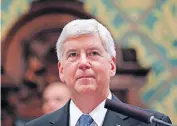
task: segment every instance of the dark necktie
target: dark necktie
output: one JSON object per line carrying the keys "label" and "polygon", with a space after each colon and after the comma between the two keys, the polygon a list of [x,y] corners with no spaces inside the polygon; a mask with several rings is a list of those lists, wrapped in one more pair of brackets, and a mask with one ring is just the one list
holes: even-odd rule
{"label": "dark necktie", "polygon": [[91,116],[90,115],[82,114],[80,118],[79,119],[79,126],[90,126],[92,124],[93,120]]}

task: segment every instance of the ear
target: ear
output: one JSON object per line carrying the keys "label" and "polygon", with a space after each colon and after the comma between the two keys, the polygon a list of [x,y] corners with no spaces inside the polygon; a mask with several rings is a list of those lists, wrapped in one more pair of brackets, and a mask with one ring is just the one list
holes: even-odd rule
{"label": "ear", "polygon": [[61,82],[65,82],[64,81],[63,68],[63,67],[61,62],[58,62],[58,65],[59,75]]}
{"label": "ear", "polygon": [[112,57],[111,60],[111,70],[110,68],[111,72],[111,76],[114,76],[116,72],[116,65],[115,61],[116,61],[115,57]]}

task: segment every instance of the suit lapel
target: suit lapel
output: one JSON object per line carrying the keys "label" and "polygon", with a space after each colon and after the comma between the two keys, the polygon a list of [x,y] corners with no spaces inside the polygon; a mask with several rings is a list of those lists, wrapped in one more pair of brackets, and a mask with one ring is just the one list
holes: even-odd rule
{"label": "suit lapel", "polygon": [[128,126],[126,125],[125,124],[125,123],[123,119],[116,113],[108,110],[106,115],[105,118],[104,123],[103,121],[103,126],[120,126],[118,125],[123,126]]}
{"label": "suit lapel", "polygon": [[48,120],[50,121],[49,122],[53,125],[51,126],[69,126],[69,109],[70,99],[62,108],[55,112],[57,113],[53,114],[52,118]]}
{"label": "suit lapel", "polygon": [[[128,124],[127,119],[130,117],[121,114],[119,113],[118,113],[108,110],[105,117],[103,124],[103,126],[130,126],[130,124]],[[113,100],[117,102],[121,102],[114,94],[112,97],[112,101]]]}

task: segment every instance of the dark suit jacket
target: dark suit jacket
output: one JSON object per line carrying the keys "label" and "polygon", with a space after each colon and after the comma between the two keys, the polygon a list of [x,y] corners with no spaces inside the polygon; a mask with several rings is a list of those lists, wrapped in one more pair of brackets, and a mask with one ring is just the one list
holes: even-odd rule
{"label": "dark suit jacket", "polygon": [[[25,124],[25,126],[69,126],[69,109],[70,99],[62,108],[50,114],[44,115],[36,119],[29,122],[30,123]],[[137,126],[157,126],[159,125],[151,124],[146,124],[144,123],[129,117],[121,114],[120,113],[116,113],[112,111],[108,110],[105,117],[103,124],[103,126]],[[169,123],[171,123],[169,117],[165,116],[165,115],[158,112],[150,111],[151,110],[146,110],[144,111],[149,111],[153,113],[155,117]],[[115,97],[114,94],[112,99],[118,102],[122,102],[120,100]],[[132,106],[130,107],[134,107],[136,106]],[[143,109],[141,108],[140,108],[138,109]]]}

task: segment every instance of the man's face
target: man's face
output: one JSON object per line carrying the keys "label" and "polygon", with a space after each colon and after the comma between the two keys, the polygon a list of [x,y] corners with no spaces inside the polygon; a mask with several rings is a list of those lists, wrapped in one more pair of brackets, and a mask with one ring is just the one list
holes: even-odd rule
{"label": "man's face", "polygon": [[86,94],[90,94],[92,95],[95,93],[99,93],[100,95],[104,93],[108,93],[109,89],[110,77],[114,75],[116,67],[115,68],[114,58],[111,58],[104,48],[100,39],[98,35],[96,34],[88,34],[90,35],[85,35],[74,38],[68,39],[63,45],[63,50],[62,61],[58,63],[60,78],[63,81],[67,84],[69,88],[72,93]]}

